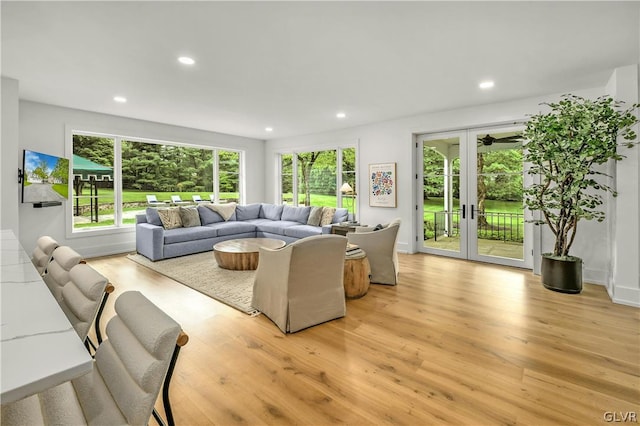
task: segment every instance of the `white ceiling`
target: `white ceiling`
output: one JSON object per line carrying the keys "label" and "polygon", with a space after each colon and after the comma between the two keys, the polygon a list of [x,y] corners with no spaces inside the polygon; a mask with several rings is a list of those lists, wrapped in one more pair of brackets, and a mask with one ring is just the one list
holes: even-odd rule
{"label": "white ceiling", "polygon": [[[262,139],[287,137],[370,123],[424,112],[444,110],[604,85],[613,68],[639,62],[640,2],[204,2],[1,2],[2,76],[18,79],[21,99]],[[493,78],[497,86],[489,92],[478,89],[479,81]],[[182,54],[195,58],[195,66],[185,67],[175,60]],[[115,94],[129,98],[125,105],[113,102]],[[341,110],[348,116],[340,121],[334,115]],[[268,126],[275,128],[271,134],[263,129]]]}

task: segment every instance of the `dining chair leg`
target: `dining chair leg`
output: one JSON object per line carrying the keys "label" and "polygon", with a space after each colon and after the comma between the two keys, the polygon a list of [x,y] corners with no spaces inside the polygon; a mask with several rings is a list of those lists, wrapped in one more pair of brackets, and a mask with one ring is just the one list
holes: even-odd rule
{"label": "dining chair leg", "polygon": [[96,336],[98,343],[98,345],[102,343],[102,338],[100,328],[100,320],[109,295],[115,290],[114,286],[110,283],[108,283],[105,289],[105,292],[95,320],[95,328]]}
{"label": "dining chair leg", "polygon": [[175,366],[181,347],[185,345],[188,341],[188,336],[186,333],[182,332],[178,338],[169,366],[164,382],[163,389],[163,404],[167,423],[164,422],[155,408],[154,408],[152,413],[157,422],[162,426],[175,426],[175,424],[170,403],[169,392],[170,383]]}

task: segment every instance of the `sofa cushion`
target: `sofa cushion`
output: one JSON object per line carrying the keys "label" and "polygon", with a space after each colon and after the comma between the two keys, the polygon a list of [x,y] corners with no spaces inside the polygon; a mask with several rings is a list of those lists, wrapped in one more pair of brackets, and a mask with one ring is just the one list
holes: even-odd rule
{"label": "sofa cushion", "polygon": [[236,220],[240,221],[252,219],[258,219],[260,215],[261,206],[260,202],[252,204],[241,206],[240,205],[236,207]]}
{"label": "sofa cushion", "polygon": [[163,226],[165,230],[168,230],[182,227],[182,223],[179,212],[179,208],[169,208],[165,209],[157,209],[158,213]]}
{"label": "sofa cushion", "polygon": [[156,208],[148,207],[146,210],[146,215],[147,223],[158,226],[162,226],[162,223],[160,217]]}
{"label": "sofa cushion", "polygon": [[212,228],[216,230],[219,237],[245,233],[256,232],[256,225],[242,221],[229,221],[225,222],[215,223],[207,226],[208,228]]}
{"label": "sofa cushion", "polygon": [[286,205],[284,205],[281,220],[286,221],[292,221],[297,222],[301,224],[306,224],[312,207],[305,206],[301,207],[297,207]]}
{"label": "sofa cushion", "polygon": [[280,221],[272,221],[261,223],[257,225],[257,230],[260,231],[275,234],[281,235],[285,235],[284,229],[292,226],[301,225],[297,222],[293,221],[286,221],[282,220]]}
{"label": "sofa cushion", "polygon": [[[203,205],[198,205],[197,209],[199,213],[201,223],[203,226],[219,222],[223,222],[224,220],[221,215],[214,211],[208,208]],[[235,218],[233,217],[230,219],[235,220]]]}
{"label": "sofa cushion", "polygon": [[179,206],[179,212],[182,223],[184,228],[199,226],[201,226],[201,223],[199,213],[196,206],[189,207],[185,207]]}
{"label": "sofa cushion", "polygon": [[322,235],[322,228],[317,226],[309,225],[294,225],[296,226],[291,226],[284,229],[284,235],[291,237],[298,238],[298,239],[316,235]]}
{"label": "sofa cushion", "polygon": [[320,222],[322,218],[323,207],[313,206],[310,211],[310,213],[307,221],[307,225],[318,226],[320,226]]}
{"label": "sofa cushion", "polygon": [[202,239],[218,237],[216,229],[204,226],[198,226],[194,227],[166,230],[164,233],[164,244],[170,244],[191,241]]}
{"label": "sofa cushion", "polygon": [[330,224],[333,222],[333,218],[336,211],[336,209],[331,207],[324,207],[322,213],[321,221],[320,222],[320,226],[322,226]]}
{"label": "sofa cushion", "polygon": [[280,220],[282,213],[283,209],[283,205],[278,205],[262,203],[259,217],[272,220]]}
{"label": "sofa cushion", "polygon": [[208,204],[203,204],[203,206],[219,214],[225,221],[230,220],[234,220],[234,216],[236,213],[237,207],[236,203],[220,204],[210,203],[206,203]]}

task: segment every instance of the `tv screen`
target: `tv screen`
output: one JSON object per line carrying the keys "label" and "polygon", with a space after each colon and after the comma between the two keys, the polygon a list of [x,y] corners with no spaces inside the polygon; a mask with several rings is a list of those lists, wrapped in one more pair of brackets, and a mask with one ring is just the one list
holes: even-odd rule
{"label": "tv screen", "polygon": [[68,195],[69,159],[28,150],[24,150],[23,160],[22,199],[22,203],[47,204],[56,205],[67,199]]}

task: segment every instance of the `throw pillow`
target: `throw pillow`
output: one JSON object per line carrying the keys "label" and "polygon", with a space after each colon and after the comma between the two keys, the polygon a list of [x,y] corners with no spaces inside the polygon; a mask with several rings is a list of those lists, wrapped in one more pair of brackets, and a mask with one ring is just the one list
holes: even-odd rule
{"label": "throw pillow", "polygon": [[236,203],[232,203],[225,204],[205,204],[204,206],[219,214],[226,222],[232,217],[236,210]]}
{"label": "throw pillow", "polygon": [[302,206],[296,207],[294,206],[284,205],[283,212],[282,210],[281,220],[286,221],[290,221],[297,222],[303,224],[307,224],[309,214],[311,207],[306,206]]}
{"label": "throw pillow", "polygon": [[157,210],[163,226],[166,230],[178,228],[182,227],[182,223],[179,212],[178,208],[171,208],[167,209],[159,209]]}
{"label": "throw pillow", "polygon": [[320,226],[323,226],[331,224],[336,211],[336,208],[326,207],[324,207],[322,213],[321,221],[320,222]]}
{"label": "throw pillow", "polygon": [[261,208],[261,204],[257,203],[245,205],[238,205],[235,211],[236,213],[236,220],[240,221],[247,220],[258,219],[260,215]]}
{"label": "throw pillow", "polygon": [[157,208],[149,207],[146,210],[146,215],[147,223],[158,226],[162,226],[162,223],[158,214]]}
{"label": "throw pillow", "polygon": [[179,212],[183,227],[193,227],[201,225],[200,218],[198,211],[196,207],[183,207],[179,207]]}
{"label": "throw pillow", "polygon": [[319,226],[322,218],[323,207],[312,207],[307,223],[308,225]]}
{"label": "throw pillow", "polygon": [[373,231],[377,231],[382,229],[384,228],[382,224],[377,224],[373,229]]}
{"label": "throw pillow", "polygon": [[224,222],[224,219],[216,212],[204,206],[209,204],[199,204],[197,209],[200,215],[200,220],[202,225],[205,226],[214,223]]}
{"label": "throw pillow", "polygon": [[282,213],[283,209],[283,205],[278,205],[262,203],[259,217],[268,219],[273,220],[280,220]]}

